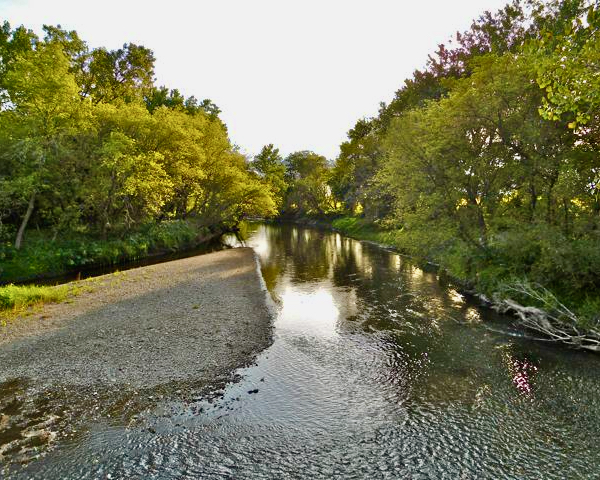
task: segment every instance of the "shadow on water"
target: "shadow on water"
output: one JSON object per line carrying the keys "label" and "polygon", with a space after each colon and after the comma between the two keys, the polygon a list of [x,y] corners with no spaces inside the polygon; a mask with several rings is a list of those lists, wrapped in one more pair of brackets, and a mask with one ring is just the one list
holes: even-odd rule
{"label": "shadow on water", "polygon": [[[600,421],[600,360],[592,355],[551,348],[501,333],[512,333],[510,320],[482,308],[439,280],[435,273],[425,272],[395,253],[331,233],[296,226],[250,225],[246,244],[254,248],[260,260],[263,278],[277,306],[275,340],[252,367],[240,371],[235,381],[208,397],[198,386],[163,388],[162,397],[146,392],[141,397],[154,397],[152,402],[113,403],[106,398],[88,406],[89,394],[82,393],[73,414],[100,407],[101,415],[83,420],[84,432],[68,441],[52,439],[24,440],[26,428],[14,429],[14,421],[0,417],[0,443],[28,447],[54,442],[43,457],[30,462],[26,469],[10,471],[16,478],[274,478],[592,478],[600,469],[600,453],[596,447]],[[27,409],[21,425],[42,425],[56,413],[44,413],[43,399],[25,400],[22,393],[30,387],[24,379],[0,386],[0,404],[17,415]]]}

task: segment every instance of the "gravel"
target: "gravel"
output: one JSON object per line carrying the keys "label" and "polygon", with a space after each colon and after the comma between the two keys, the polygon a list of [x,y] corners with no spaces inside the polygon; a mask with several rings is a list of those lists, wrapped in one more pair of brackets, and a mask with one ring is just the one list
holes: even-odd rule
{"label": "gravel", "polygon": [[62,385],[84,386],[108,384],[114,386],[122,383],[135,388],[145,388],[170,383],[192,381],[196,384],[207,384],[253,361],[254,357],[272,343],[272,320],[266,292],[259,271],[256,257],[250,248],[239,248],[130,270],[73,283],[84,290],[69,303],[44,306],[42,310],[32,315],[14,320],[5,327],[0,327],[0,383],[15,378],[26,378],[38,387]]}

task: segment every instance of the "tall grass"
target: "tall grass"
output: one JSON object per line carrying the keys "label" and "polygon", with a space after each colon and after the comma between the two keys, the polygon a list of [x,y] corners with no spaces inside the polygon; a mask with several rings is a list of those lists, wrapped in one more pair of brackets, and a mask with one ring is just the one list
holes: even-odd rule
{"label": "tall grass", "polygon": [[6,286],[0,287],[0,311],[4,312],[13,311],[21,311],[29,307],[39,305],[46,303],[56,303],[64,301],[69,294],[69,287],[65,286],[56,287],[46,286],[16,286],[11,284]]}

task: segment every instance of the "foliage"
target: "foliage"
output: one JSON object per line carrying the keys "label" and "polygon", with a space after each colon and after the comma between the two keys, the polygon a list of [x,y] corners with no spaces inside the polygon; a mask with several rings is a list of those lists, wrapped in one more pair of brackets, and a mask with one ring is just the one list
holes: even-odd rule
{"label": "foliage", "polygon": [[112,265],[127,261],[139,259],[153,253],[174,251],[195,246],[211,236],[211,231],[189,221],[176,220],[149,224],[140,228],[138,231],[117,239],[102,240],[88,235],[74,234],[67,239],[48,242],[43,234],[32,233],[30,241],[19,251],[9,244],[0,245],[0,282],[22,281],[44,276],[54,276],[78,269],[95,266]]}
{"label": "foliage", "polygon": [[366,240],[378,243],[382,245],[392,247],[401,252],[406,253],[406,243],[403,238],[403,233],[399,230],[381,228],[370,221],[360,217],[350,216],[343,216],[332,221],[332,227],[338,231],[348,236],[362,240]]}
{"label": "foliage", "polygon": [[322,215],[335,209],[335,202],[328,182],[330,175],[330,170],[326,158],[311,151],[299,151],[289,154],[284,161],[286,169],[286,182],[288,186],[283,212],[289,215]]}
{"label": "foliage", "polygon": [[263,147],[260,153],[253,158],[252,167],[260,176],[272,193],[276,208],[279,210],[282,208],[285,196],[288,186],[286,179],[286,167],[283,161],[283,157],[280,155],[278,147],[276,149],[272,143]]}
{"label": "foliage", "polygon": [[597,112],[600,105],[600,79],[598,75],[600,68],[600,6],[596,4],[588,7],[580,16],[576,16],[566,30],[558,35],[553,35],[549,32],[536,44],[537,50],[538,80],[539,86],[547,92],[540,113],[546,119],[559,120],[565,112],[572,114],[574,118],[570,124],[572,128],[597,120]]}
{"label": "foliage", "polygon": [[[598,79],[599,7],[584,0],[554,0],[543,2],[533,0],[512,2],[496,14],[484,14],[448,48],[442,45],[429,59],[426,69],[408,79],[389,104],[383,104],[376,118],[359,120],[342,145],[329,183],[347,215],[361,215],[334,220],[334,227],[353,236],[385,243],[422,260],[433,262],[465,285],[489,296],[519,282],[533,283],[570,311],[582,326],[597,325],[600,287],[600,165]],[[519,301],[534,302],[533,290]]]}

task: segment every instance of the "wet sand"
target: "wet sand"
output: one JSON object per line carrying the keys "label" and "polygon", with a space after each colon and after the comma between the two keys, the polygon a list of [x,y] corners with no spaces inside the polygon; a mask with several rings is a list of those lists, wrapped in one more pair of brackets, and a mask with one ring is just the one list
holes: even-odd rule
{"label": "wet sand", "polygon": [[239,380],[236,370],[253,362],[257,354],[272,343],[272,321],[269,301],[253,249],[240,248],[143,267],[72,283],[81,292],[67,303],[46,305],[34,314],[16,319],[0,329],[0,478],[32,478],[33,469],[43,466],[38,460],[57,448],[80,441],[101,426],[131,429],[153,429],[146,426],[145,416],[161,405],[192,404],[199,398],[217,398],[227,382]]}

